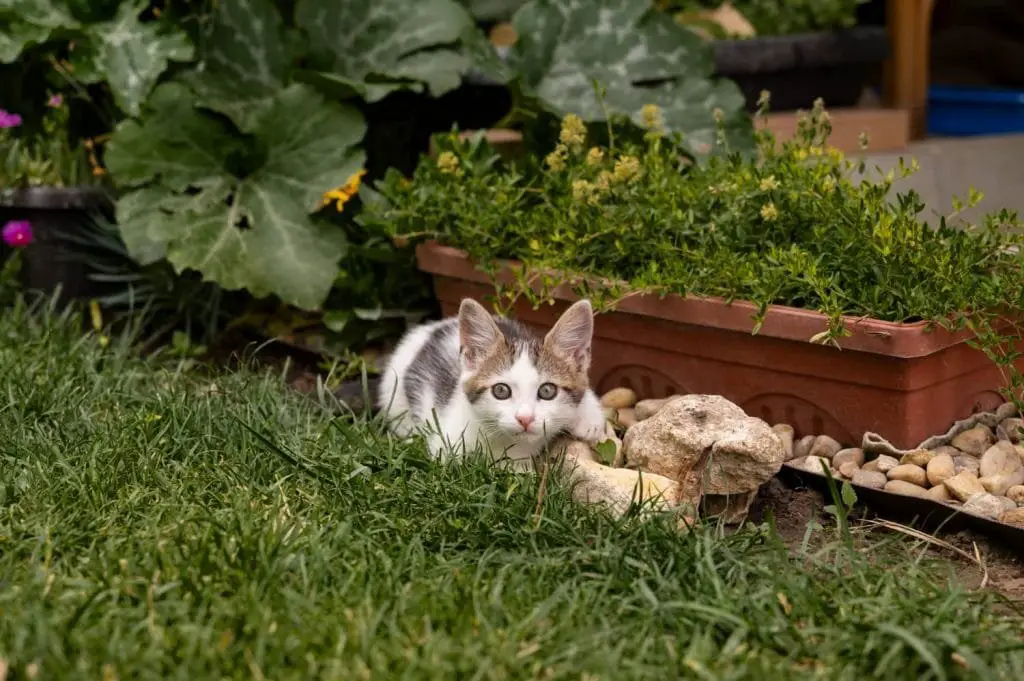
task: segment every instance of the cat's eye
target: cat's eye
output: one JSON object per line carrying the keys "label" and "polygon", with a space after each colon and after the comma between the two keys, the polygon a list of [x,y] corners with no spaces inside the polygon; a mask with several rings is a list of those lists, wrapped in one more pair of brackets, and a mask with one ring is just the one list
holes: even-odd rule
{"label": "cat's eye", "polygon": [[496,383],[491,388],[492,395],[499,400],[506,400],[510,398],[512,392],[510,387],[504,383]]}
{"label": "cat's eye", "polygon": [[557,394],[558,388],[552,383],[544,383],[539,388],[537,394],[538,398],[542,400],[553,400]]}

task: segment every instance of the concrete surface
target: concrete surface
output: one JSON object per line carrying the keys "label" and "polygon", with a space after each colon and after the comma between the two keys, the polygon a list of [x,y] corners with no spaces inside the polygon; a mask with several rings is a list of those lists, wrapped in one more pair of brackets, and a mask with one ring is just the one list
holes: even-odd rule
{"label": "concrete surface", "polygon": [[984,200],[976,207],[960,214],[966,221],[975,222],[984,214],[1005,208],[1016,209],[1024,218],[1024,135],[1015,134],[1003,136],[956,138],[934,138],[911,144],[909,150],[899,153],[867,154],[867,173],[877,172],[872,167],[879,167],[882,173],[897,167],[900,156],[917,159],[920,169],[917,173],[894,183],[894,189],[901,191],[913,189],[919,193],[927,206],[926,213],[930,221],[939,215],[949,215],[952,210],[952,196],[957,196],[966,202],[971,186],[984,193]]}

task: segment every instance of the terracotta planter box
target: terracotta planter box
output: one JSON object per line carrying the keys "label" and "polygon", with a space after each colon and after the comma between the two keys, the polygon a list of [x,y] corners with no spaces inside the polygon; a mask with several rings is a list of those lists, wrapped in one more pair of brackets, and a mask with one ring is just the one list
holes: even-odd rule
{"label": "terracotta planter box", "polygon": [[[713,298],[637,296],[623,300],[615,311],[596,317],[591,383],[600,392],[619,386],[631,387],[644,399],[691,393],[720,394],[771,424],[790,423],[798,434],[828,434],[842,443],[859,443],[864,432],[877,432],[899,448],[910,448],[974,412],[994,410],[1004,401],[997,391],[1005,383],[997,367],[980,351],[968,347],[969,332],[952,333],[936,327],[927,332],[925,323],[901,324],[849,317],[846,325],[854,334],[840,341],[842,349],[810,343],[808,339],[825,329],[825,317],[815,312],[780,306],[772,307],[758,335],[752,335],[754,305],[742,302],[727,303]],[[418,268],[434,276],[435,291],[445,315],[454,315],[462,298],[471,297],[483,302],[494,294],[492,285],[462,251],[429,243],[417,247]],[[535,309],[524,300],[515,307],[516,318],[541,331],[549,328],[575,297],[565,285],[555,291],[556,304]]]}

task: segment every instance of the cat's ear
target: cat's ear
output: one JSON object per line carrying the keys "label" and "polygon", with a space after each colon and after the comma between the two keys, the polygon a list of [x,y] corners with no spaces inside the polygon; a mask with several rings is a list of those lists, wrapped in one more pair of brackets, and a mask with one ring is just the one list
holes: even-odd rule
{"label": "cat's ear", "polygon": [[557,354],[572,360],[583,373],[589,369],[591,351],[591,343],[593,331],[593,311],[590,301],[585,299],[575,303],[564,312],[544,339],[545,346],[551,349]]}
{"label": "cat's ear", "polygon": [[492,349],[502,336],[500,330],[494,320],[493,316],[479,303],[472,299],[467,298],[462,300],[459,310],[459,331],[461,354],[468,366],[472,369]]}

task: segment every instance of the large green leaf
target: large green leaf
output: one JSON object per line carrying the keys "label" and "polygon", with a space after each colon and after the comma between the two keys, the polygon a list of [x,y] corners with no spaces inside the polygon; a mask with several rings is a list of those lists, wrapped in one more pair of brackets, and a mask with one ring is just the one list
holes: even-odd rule
{"label": "large green leaf", "polygon": [[109,85],[119,107],[131,116],[139,115],[141,105],[171,61],[185,62],[193,58],[193,47],[186,34],[179,29],[158,21],[140,22],[138,15],[144,8],[134,1],[121,4],[113,20],[89,25],[86,30],[87,39],[82,48],[81,60],[90,66],[90,71],[103,77]]}
{"label": "large green leaf", "polygon": [[219,0],[208,33],[204,38],[200,51],[200,66],[183,77],[197,93],[202,105],[228,115],[242,131],[249,131],[253,117],[285,84],[292,61],[281,16],[271,0]]}
{"label": "large green leaf", "polygon": [[[355,148],[365,132],[365,123],[356,109],[328,103],[305,85],[293,85],[279,91],[250,119],[252,135],[243,139],[227,124],[197,108],[191,92],[183,85],[172,83],[159,86],[153,93],[144,122],[123,122],[108,144],[105,160],[117,184],[131,190],[118,203],[118,222],[132,255],[147,263],[165,256],[178,271],[190,269],[228,289],[245,288],[258,297],[274,293],[284,301],[306,309],[318,308],[331,288],[346,242],[337,227],[310,218],[325,191],[343,183],[363,165],[363,154]],[[253,166],[241,172],[235,167],[248,165]]]}
{"label": "large green leaf", "polygon": [[311,66],[340,82],[362,84],[361,92],[368,101],[376,101],[395,89],[408,88],[419,91],[425,86],[433,96],[438,96],[458,86],[470,63],[455,47],[466,28],[472,25],[472,19],[464,8],[453,0],[300,0],[296,9],[296,22],[309,38]]}
{"label": "large green leaf", "polygon": [[33,45],[46,42],[54,31],[61,29],[75,29],[80,25],[66,7],[51,0],[0,0],[0,63],[14,63],[24,50]]}
{"label": "large green leaf", "polygon": [[[652,9],[649,0],[532,0],[517,12],[514,19],[518,40],[509,56],[510,65],[519,73],[523,90],[537,98],[547,108],[559,115],[574,113],[589,121],[604,121],[610,113],[627,115],[640,123],[640,109],[648,103],[661,106],[666,130],[684,133],[684,144],[696,155],[707,154],[715,134],[714,111],[719,108],[726,117],[728,125],[743,132],[749,131],[742,92],[729,80],[712,80],[713,64],[710,48],[695,34],[674,22],[667,14]],[[597,83],[603,91],[603,100],[594,89]]]}

